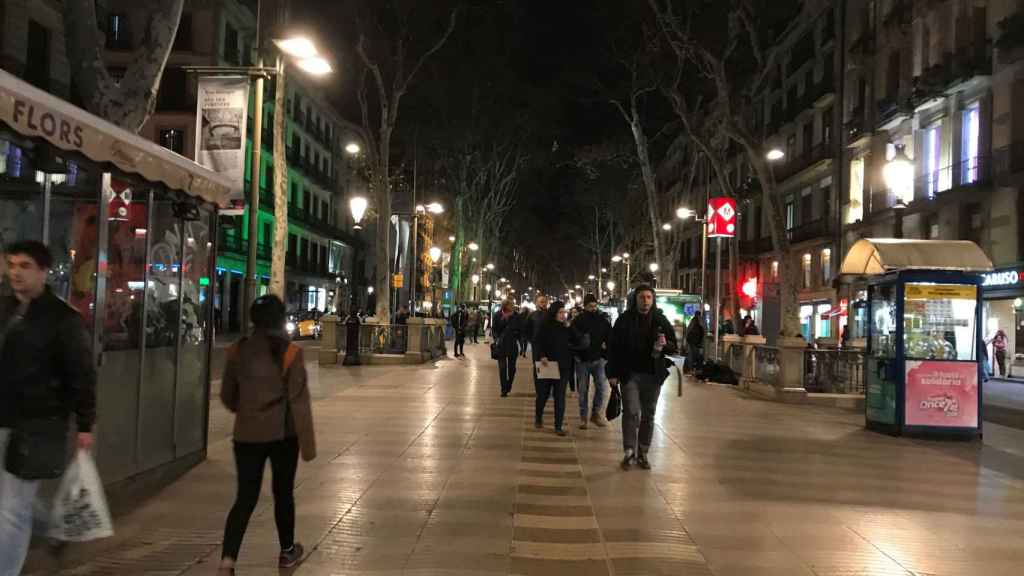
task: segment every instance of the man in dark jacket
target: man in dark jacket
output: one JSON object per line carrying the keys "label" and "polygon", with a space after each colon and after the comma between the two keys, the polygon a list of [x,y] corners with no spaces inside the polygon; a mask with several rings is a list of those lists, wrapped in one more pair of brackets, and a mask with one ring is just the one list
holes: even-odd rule
{"label": "man in dark jacket", "polygon": [[[575,350],[577,387],[579,398],[581,429],[588,429],[588,421],[600,427],[607,426],[607,421],[604,417],[605,406],[608,396],[608,384],[605,372],[605,361],[608,343],[612,329],[610,322],[598,309],[597,297],[593,294],[587,294],[584,298],[584,310],[573,322],[572,327],[575,334],[575,340],[582,345]],[[594,390],[592,410],[589,401],[589,385],[593,376]]]}
{"label": "man in dark jacket", "polygon": [[694,371],[698,369],[703,362],[703,358],[702,351],[706,332],[702,323],[701,315],[699,312],[692,317],[686,329],[685,337],[687,350],[687,356],[685,364],[689,370]]}
{"label": "man in dark jacket", "polygon": [[537,351],[537,338],[542,327],[548,315],[549,300],[547,296],[542,295],[537,298],[536,303],[537,309],[529,316],[527,328],[533,352],[533,360],[535,364],[539,359]]}
{"label": "man in dark jacket", "polygon": [[518,350],[518,343],[522,329],[519,317],[514,311],[512,300],[504,300],[500,310],[496,312],[492,320],[492,351],[498,363],[501,397],[506,397],[510,392],[515,379]]}
{"label": "man in dark jacket", "polygon": [[467,327],[469,322],[468,314],[463,303],[454,314],[450,317],[450,323],[454,332],[455,343],[454,344],[454,355],[456,358],[465,356],[464,351]]}
{"label": "man in dark jacket", "polygon": [[67,456],[49,439],[66,437],[72,412],[76,417],[78,449],[89,450],[93,445],[96,375],[82,319],[74,309],[54,295],[45,283],[53,259],[46,246],[37,241],[11,243],[6,250],[7,276],[12,294],[0,299],[0,365],[4,366],[0,380],[0,461],[4,466],[0,476],[0,574],[19,574],[26,555],[32,532],[33,504],[41,479],[59,477],[64,471],[53,462],[64,462]]}
{"label": "man in dark jacket", "polygon": [[635,302],[618,318],[613,329],[607,372],[612,386],[622,383],[623,420],[622,424],[624,456],[621,468],[629,469],[634,460],[641,468],[650,469],[647,457],[653,435],[655,413],[662,384],[669,373],[666,354],[676,354],[677,348],[673,327],[661,311],[654,306],[655,291],[650,285],[639,285],[634,292]]}

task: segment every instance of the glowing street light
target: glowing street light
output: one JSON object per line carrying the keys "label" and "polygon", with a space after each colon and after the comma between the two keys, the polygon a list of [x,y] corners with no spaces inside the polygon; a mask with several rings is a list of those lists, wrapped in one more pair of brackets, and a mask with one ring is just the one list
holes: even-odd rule
{"label": "glowing street light", "polygon": [[492,290],[492,285],[488,283],[488,284],[485,285],[485,290],[489,292]]}
{"label": "glowing street light", "polygon": [[452,235],[448,237],[449,242],[454,242],[456,241],[456,237],[453,235]]}
{"label": "glowing street light", "polygon": [[416,212],[428,212],[432,214],[440,214],[444,212],[444,208],[439,202],[433,202],[426,205],[416,205]]}
{"label": "glowing street light", "polygon": [[654,262],[652,262],[649,266],[649,268],[652,273],[656,273],[659,269],[659,267],[658,263]]}
{"label": "glowing street light", "polygon": [[776,147],[769,150],[766,154],[766,159],[771,162],[775,162],[780,160],[785,157],[785,152],[779,148]]}
{"label": "glowing street light", "polygon": [[592,274],[590,275],[588,275],[588,280],[592,281],[595,280],[596,277]]}
{"label": "glowing street light", "polygon": [[468,245],[469,250],[474,251],[478,251],[480,247],[479,246],[476,242],[470,242]]}
{"label": "glowing street light", "polygon": [[486,267],[489,271],[493,271],[495,268],[495,267],[493,263],[488,263],[486,266]]}
{"label": "glowing street light", "polygon": [[677,218],[684,220],[695,216],[695,211],[689,208],[681,207],[676,210],[676,214]]}
{"label": "glowing street light", "polygon": [[609,280],[606,284],[606,287],[609,292],[614,291],[616,285],[614,281]]}
{"label": "glowing street light", "polygon": [[440,260],[442,255],[442,251],[439,247],[433,246],[427,251],[433,263],[435,264]]}
{"label": "glowing street light", "polygon": [[480,278],[479,274],[473,274],[471,277],[472,283],[475,285],[479,283],[480,279]]}
{"label": "glowing street light", "polygon": [[664,223],[662,226],[662,230],[665,231],[671,231],[672,229],[672,227],[670,223]]}
{"label": "glowing street light", "polygon": [[351,197],[349,204],[354,223],[354,230],[362,229],[361,224],[366,212],[368,205],[368,200],[364,197],[360,196]]}
{"label": "glowing street light", "polygon": [[355,156],[361,153],[361,148],[359,144],[355,142],[351,142],[346,145],[345,150],[346,153],[352,156]]}
{"label": "glowing street light", "polygon": [[883,174],[886,185],[893,191],[899,202],[905,202],[905,192],[912,188],[914,164],[907,156],[903,145],[897,145],[895,155],[883,168]]}
{"label": "glowing street light", "polygon": [[273,40],[274,44],[284,53],[297,59],[306,59],[318,56],[319,54],[313,42],[308,38],[302,36],[292,37],[293,38],[277,39]]}
{"label": "glowing street light", "polygon": [[622,262],[623,258],[619,255],[616,255],[611,258],[612,262],[617,263]]}

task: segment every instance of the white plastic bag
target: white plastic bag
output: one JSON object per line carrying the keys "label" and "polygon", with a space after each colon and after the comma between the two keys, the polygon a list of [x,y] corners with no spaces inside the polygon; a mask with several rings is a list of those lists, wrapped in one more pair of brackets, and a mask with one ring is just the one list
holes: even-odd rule
{"label": "white plastic bag", "polygon": [[59,488],[55,496],[48,533],[49,538],[70,542],[84,542],[113,536],[112,521],[100,478],[93,457],[86,451],[80,450],[63,475]]}

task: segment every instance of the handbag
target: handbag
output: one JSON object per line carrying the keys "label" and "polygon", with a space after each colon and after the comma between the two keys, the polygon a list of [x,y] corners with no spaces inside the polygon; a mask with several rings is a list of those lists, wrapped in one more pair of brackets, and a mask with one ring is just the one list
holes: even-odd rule
{"label": "handbag", "polygon": [[38,480],[59,478],[64,472],[68,459],[68,421],[61,418],[39,418],[37,419],[22,419],[17,422],[10,433],[4,465],[7,472],[23,480]]}
{"label": "handbag", "polygon": [[622,400],[619,386],[611,386],[611,392],[605,413],[605,417],[608,421],[612,421],[620,416],[622,411]]}

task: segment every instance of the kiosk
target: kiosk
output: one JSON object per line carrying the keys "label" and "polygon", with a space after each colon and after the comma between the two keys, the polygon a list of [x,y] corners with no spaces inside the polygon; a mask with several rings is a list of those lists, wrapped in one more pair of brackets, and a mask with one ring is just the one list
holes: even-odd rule
{"label": "kiosk", "polygon": [[976,244],[966,241],[861,239],[852,246],[843,263],[841,274],[867,277],[867,350],[864,358],[866,423],[867,428],[896,435],[931,434],[980,438],[982,395],[982,273],[992,270],[991,262]]}

